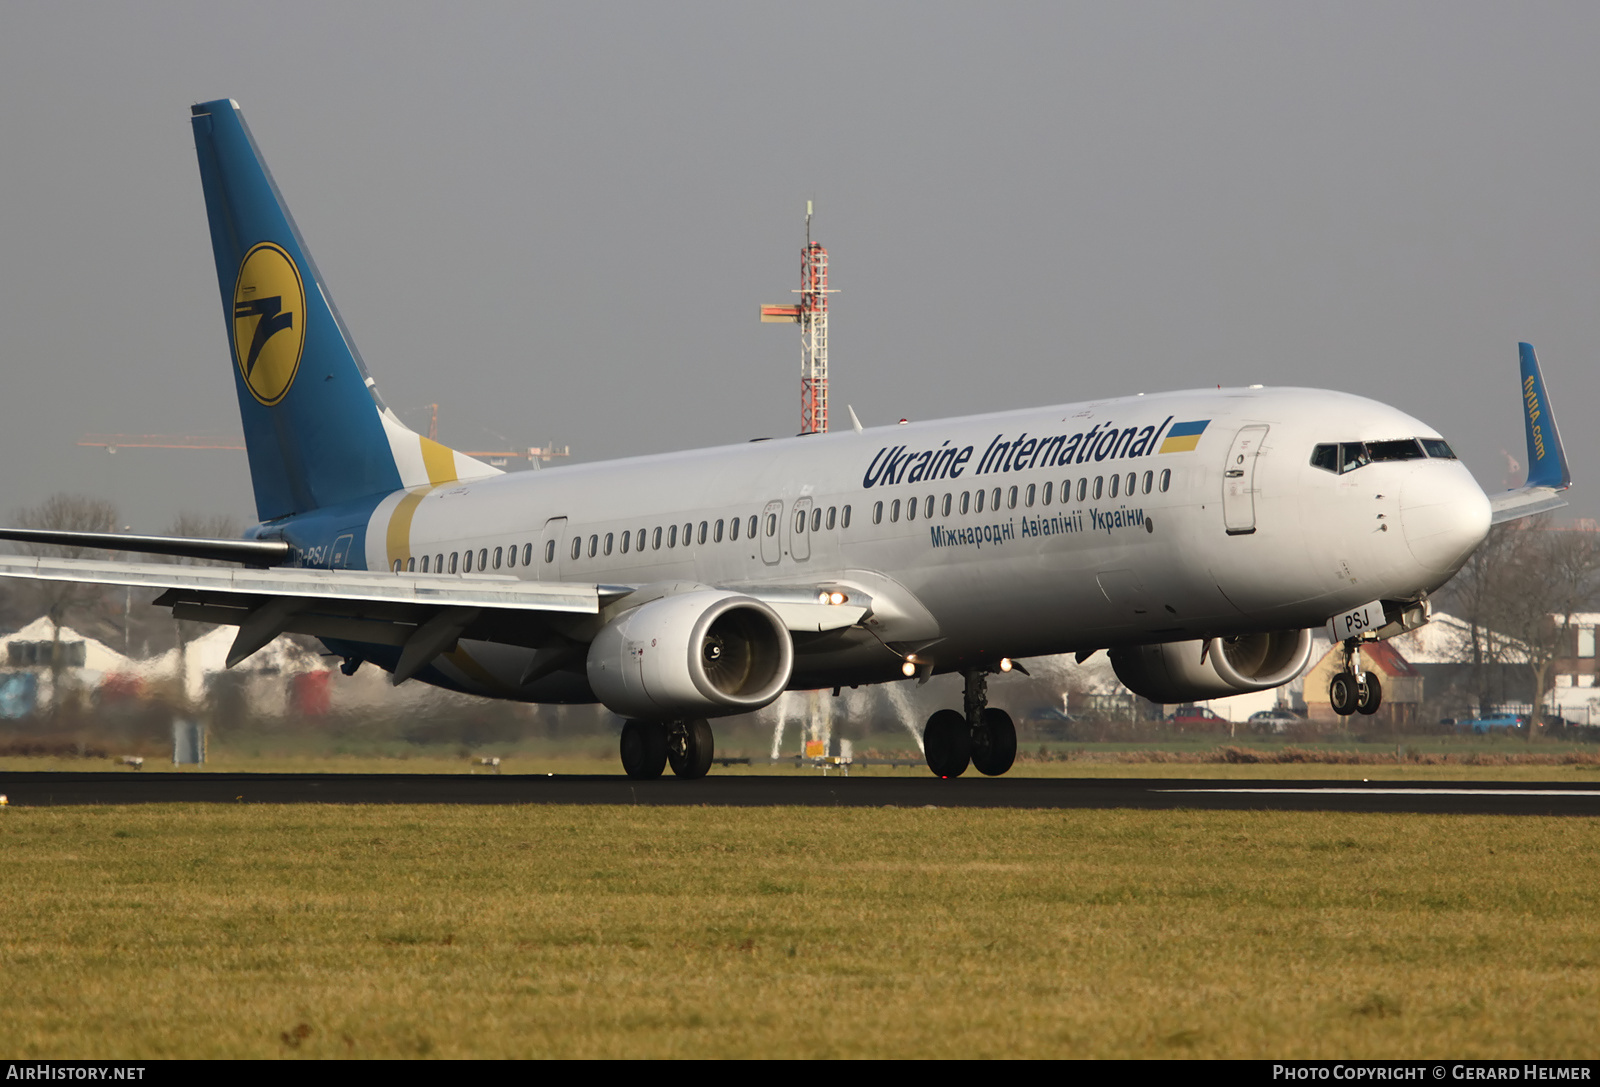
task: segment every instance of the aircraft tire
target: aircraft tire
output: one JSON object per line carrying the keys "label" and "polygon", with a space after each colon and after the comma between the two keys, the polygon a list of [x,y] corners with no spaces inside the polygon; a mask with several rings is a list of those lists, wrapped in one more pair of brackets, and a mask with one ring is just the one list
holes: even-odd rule
{"label": "aircraft tire", "polygon": [[693,779],[704,777],[708,772],[714,757],[714,735],[709,723],[702,718],[684,722],[672,731],[667,743],[667,758],[674,774],[680,778]]}
{"label": "aircraft tire", "polygon": [[955,710],[945,709],[932,715],[926,725],[923,737],[925,755],[930,771],[942,778],[955,778],[964,773],[970,761],[972,744],[971,731],[964,716]]}
{"label": "aircraft tire", "polygon": [[1375,673],[1368,671],[1363,674],[1357,698],[1356,708],[1358,713],[1369,716],[1376,713],[1382,704],[1382,688],[1380,680]]}
{"label": "aircraft tire", "polygon": [[667,761],[667,738],[665,728],[658,722],[629,720],[624,723],[620,740],[620,751],[623,768],[629,777],[636,780],[651,780],[661,777]]}
{"label": "aircraft tire", "polygon": [[1359,694],[1355,677],[1346,672],[1340,672],[1334,675],[1330,683],[1329,698],[1332,711],[1342,717],[1349,716],[1356,711]]}
{"label": "aircraft tire", "polygon": [[982,711],[981,726],[972,731],[971,758],[972,766],[985,776],[998,776],[1007,772],[1013,765],[1017,749],[1016,733],[1012,719],[1005,711],[990,706]]}

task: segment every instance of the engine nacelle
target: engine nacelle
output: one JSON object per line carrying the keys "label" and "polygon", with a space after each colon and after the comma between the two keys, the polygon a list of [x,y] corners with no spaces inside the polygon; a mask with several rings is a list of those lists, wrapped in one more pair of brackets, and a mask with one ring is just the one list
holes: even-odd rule
{"label": "engine nacelle", "polygon": [[647,719],[718,716],[752,711],[770,704],[785,690],[793,668],[793,644],[788,630],[773,608],[748,596],[706,589],[658,599],[624,613],[602,629],[591,644],[587,658],[587,676],[597,698],[618,715]]}
{"label": "engine nacelle", "polygon": [[1108,653],[1120,682],[1143,698],[1166,704],[1183,703],[1273,688],[1295,679],[1307,665],[1311,649],[1311,630],[1303,630],[1210,639],[1209,646],[1202,640],[1117,648]]}

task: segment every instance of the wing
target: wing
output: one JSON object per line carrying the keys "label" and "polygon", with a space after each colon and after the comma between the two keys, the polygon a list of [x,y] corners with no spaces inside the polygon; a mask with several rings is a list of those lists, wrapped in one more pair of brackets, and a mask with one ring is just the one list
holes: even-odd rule
{"label": "wing", "polygon": [[[567,651],[586,644],[614,611],[629,607],[628,598],[640,592],[639,586],[527,581],[504,575],[443,575],[291,568],[245,569],[74,559],[0,556],[0,576],[165,590],[153,603],[172,608],[173,617],[240,627],[226,662],[230,668],[285,632],[402,648],[393,682],[404,682],[462,639]],[[827,631],[855,625],[871,607],[865,598],[844,606],[829,604],[826,592],[790,587],[738,591],[769,603],[791,631]],[[705,586],[684,584],[671,589],[685,592]]]}

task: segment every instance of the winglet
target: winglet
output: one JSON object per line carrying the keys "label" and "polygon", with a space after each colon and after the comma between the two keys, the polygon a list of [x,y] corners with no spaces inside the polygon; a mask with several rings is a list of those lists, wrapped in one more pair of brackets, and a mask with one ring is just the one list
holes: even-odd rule
{"label": "winglet", "polygon": [[1519,343],[1522,390],[1528,461],[1527,487],[1568,488],[1571,483],[1570,471],[1534,348],[1529,343]]}

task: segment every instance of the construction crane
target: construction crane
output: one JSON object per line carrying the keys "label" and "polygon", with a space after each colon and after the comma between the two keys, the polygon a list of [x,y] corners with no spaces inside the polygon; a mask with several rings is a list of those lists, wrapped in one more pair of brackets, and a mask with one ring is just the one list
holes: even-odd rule
{"label": "construction crane", "polygon": [[800,325],[802,346],[801,394],[802,417],[801,435],[828,432],[828,295],[837,292],[828,288],[828,255],[824,246],[811,240],[812,201],[807,201],[806,243],[802,251],[801,283],[799,304],[793,305],[760,305],[761,323],[796,323]]}

